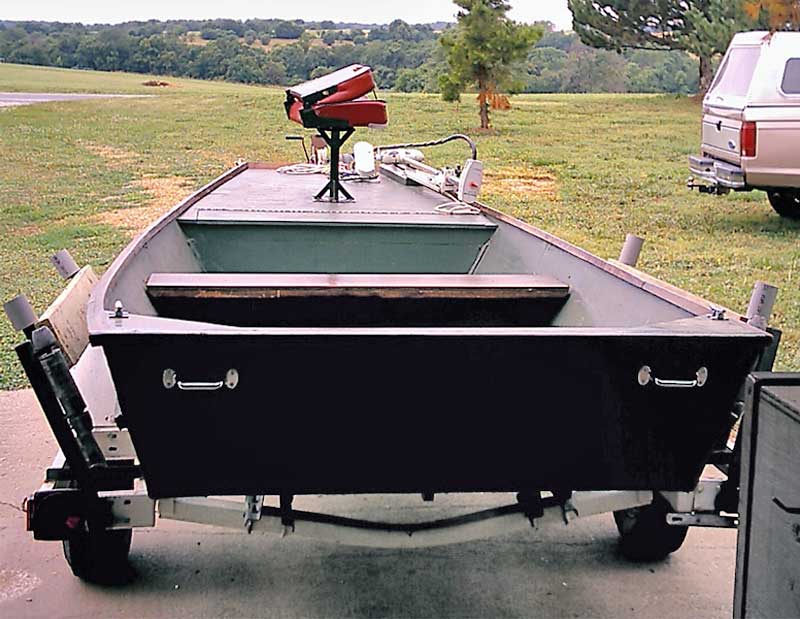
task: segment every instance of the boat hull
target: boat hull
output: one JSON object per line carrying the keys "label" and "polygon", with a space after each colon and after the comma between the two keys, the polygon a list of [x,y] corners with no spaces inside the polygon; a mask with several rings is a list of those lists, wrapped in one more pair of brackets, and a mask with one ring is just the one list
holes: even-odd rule
{"label": "boat hull", "polygon": [[[353,330],[260,334],[137,334],[101,338],[121,404],[152,498],[236,494],[307,494],[614,489],[686,490],[694,487],[711,450],[730,430],[732,404],[763,343],[762,338],[656,331],[644,335],[603,333],[496,330],[487,336],[470,329],[440,330],[428,334]],[[708,381],[701,387],[673,389],[640,384],[636,375],[645,364],[660,378],[691,378],[701,366],[708,369]],[[179,381],[218,381],[232,368],[238,370],[238,385],[210,391],[187,391],[163,385],[163,370],[173,369]]]}

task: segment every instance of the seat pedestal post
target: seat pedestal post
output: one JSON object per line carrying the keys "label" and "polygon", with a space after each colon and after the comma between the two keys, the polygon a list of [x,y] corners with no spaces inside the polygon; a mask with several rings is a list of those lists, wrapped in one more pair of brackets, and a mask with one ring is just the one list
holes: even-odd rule
{"label": "seat pedestal post", "polygon": [[319,128],[319,134],[325,141],[329,147],[330,151],[330,179],[323,189],[315,196],[315,200],[321,201],[340,202],[339,194],[343,195],[346,200],[353,201],[354,199],[344,187],[341,182],[339,176],[339,167],[340,151],[341,147],[354,132],[352,128],[346,130],[342,135],[341,129],[331,129],[329,134],[325,131]]}

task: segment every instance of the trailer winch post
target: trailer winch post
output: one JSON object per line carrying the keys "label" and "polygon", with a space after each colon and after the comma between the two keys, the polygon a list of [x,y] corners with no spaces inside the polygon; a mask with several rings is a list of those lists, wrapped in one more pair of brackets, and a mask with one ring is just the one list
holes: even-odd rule
{"label": "trailer winch post", "polygon": [[93,487],[89,466],[82,453],[77,443],[67,420],[43,370],[35,356],[32,343],[27,340],[15,348],[17,355],[57,442],[63,454],[72,476],[82,488],[89,488]]}
{"label": "trailer winch post", "polygon": [[106,466],[106,460],[92,433],[93,425],[91,416],[69,370],[69,366],[51,330],[46,327],[40,327],[33,332],[32,340],[33,352],[41,365],[44,374],[55,397],[63,409],[64,415],[75,434],[79,448],[90,468]]}

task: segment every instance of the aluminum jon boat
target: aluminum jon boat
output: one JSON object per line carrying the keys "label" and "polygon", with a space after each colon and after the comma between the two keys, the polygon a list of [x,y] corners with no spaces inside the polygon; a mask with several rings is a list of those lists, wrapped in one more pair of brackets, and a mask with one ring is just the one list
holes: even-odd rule
{"label": "aluminum jon boat", "polygon": [[[330,146],[331,182],[314,199],[320,177],[284,173],[260,164],[240,164],[180,204],[122,252],[98,284],[88,308],[90,341],[105,352],[124,420],[131,433],[152,497],[240,494],[479,491],[541,489],[693,489],[712,446],[729,430],[730,412],[740,386],[770,336],[730,315],[719,317],[712,304],[599,259],[563,241],[463,196],[462,177],[470,176],[473,195],[481,182],[472,156],[460,175],[428,169],[413,150],[380,149],[377,180],[349,185],[357,200],[337,200],[338,148],[355,126],[387,120],[382,102],[356,98],[373,86],[368,68],[356,66],[290,90],[286,109],[293,119],[311,101],[305,124],[319,130]],[[440,189],[450,181],[460,200]],[[331,95],[332,84],[347,84]]]}
{"label": "aluminum jon boat", "polygon": [[[536,515],[530,499],[546,491],[563,507],[575,491],[617,491],[668,492],[693,491],[713,451],[723,444],[735,420],[731,413],[746,377],[773,338],[744,317],[646,275],[623,262],[607,261],[477,201],[483,170],[474,148],[464,166],[438,170],[425,163],[419,145],[355,146],[353,162],[339,149],[356,127],[387,121],[383,102],[360,98],[374,87],[368,68],[355,66],[287,91],[288,117],[317,130],[313,163],[281,168],[259,163],[240,163],[180,203],[123,250],[87,295],[88,348],[79,347],[73,385],[47,365],[41,342],[19,353],[45,409],[88,410],[93,418],[115,424],[98,446],[107,454],[110,434],[129,432],[150,508],[160,499],[162,516],[209,522],[180,497],[247,495],[249,509],[261,516],[263,495],[279,495],[281,523],[295,522],[290,500],[294,495],[372,493],[517,492],[528,516]],[[58,385],[66,382],[84,397],[75,405]],[[320,192],[319,164],[329,162],[328,184]],[[55,527],[38,536],[65,540],[70,534]],[[120,490],[107,474],[95,489]],[[84,443],[77,458],[93,462]]]}
{"label": "aluminum jon boat", "polygon": [[730,412],[742,382],[770,336],[731,315],[715,316],[713,305],[606,261],[485,206],[473,214],[451,215],[436,210],[443,197],[422,187],[407,187],[384,175],[378,183],[358,185],[357,203],[316,203],[310,200],[317,178],[286,176],[264,166],[243,163],[183,202],[120,254],[98,284],[88,307],[90,342],[106,356],[125,424],[130,431],[152,497],[240,494],[479,491],[537,489],[692,489],[713,445],[731,429]]}

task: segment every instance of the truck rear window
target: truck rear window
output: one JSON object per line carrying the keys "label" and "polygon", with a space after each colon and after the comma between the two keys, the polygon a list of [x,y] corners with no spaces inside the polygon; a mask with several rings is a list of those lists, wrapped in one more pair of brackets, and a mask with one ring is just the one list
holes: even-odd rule
{"label": "truck rear window", "polygon": [[800,94],[800,58],[792,58],[787,61],[781,87],[784,93],[789,94]]}
{"label": "truck rear window", "polygon": [[748,92],[753,75],[760,56],[761,48],[754,47],[740,47],[731,49],[724,62],[718,72],[711,89],[714,94],[722,96],[745,96]]}

